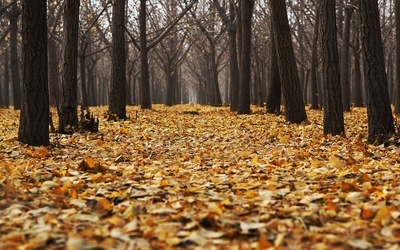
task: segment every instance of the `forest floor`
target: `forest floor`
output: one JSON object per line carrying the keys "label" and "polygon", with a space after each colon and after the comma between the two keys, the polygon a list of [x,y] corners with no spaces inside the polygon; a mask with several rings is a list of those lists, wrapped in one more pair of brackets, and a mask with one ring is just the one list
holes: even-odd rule
{"label": "forest floor", "polygon": [[228,107],[217,108],[183,105],[170,108],[155,104],[152,110],[141,110],[137,107],[128,107],[129,120],[121,121],[106,121],[106,107],[91,109],[100,119],[100,132],[68,135],[51,134],[51,145],[47,147],[32,147],[20,144],[17,140],[19,114],[11,109],[0,109],[0,249],[287,249],[400,249],[400,149],[396,146],[372,146],[366,144],[367,128],[366,110],[358,107],[345,114],[346,137],[322,136],[322,111],[307,111],[309,122],[298,125],[288,124],[282,116],[265,114],[264,109],[252,107],[253,114],[239,116],[230,112]]}

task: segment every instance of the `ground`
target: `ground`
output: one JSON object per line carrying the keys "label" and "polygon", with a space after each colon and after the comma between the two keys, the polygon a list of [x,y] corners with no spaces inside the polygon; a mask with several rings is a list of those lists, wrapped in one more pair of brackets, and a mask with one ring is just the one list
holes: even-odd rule
{"label": "ground", "polygon": [[47,147],[30,147],[17,142],[18,112],[8,109],[0,109],[0,249],[265,249],[400,249],[400,150],[393,141],[388,141],[386,147],[366,145],[367,122],[365,108],[359,108],[345,114],[346,137],[322,136],[322,111],[307,110],[309,120],[299,125],[288,124],[282,116],[266,114],[263,109],[252,106],[253,115],[239,115],[229,112],[229,107],[216,108],[193,105],[180,105],[170,108],[155,104],[153,110],[141,110],[137,107],[127,107],[129,119],[122,121],[107,121],[106,107],[90,109],[100,120],[99,133],[65,135],[51,134],[51,145]]}

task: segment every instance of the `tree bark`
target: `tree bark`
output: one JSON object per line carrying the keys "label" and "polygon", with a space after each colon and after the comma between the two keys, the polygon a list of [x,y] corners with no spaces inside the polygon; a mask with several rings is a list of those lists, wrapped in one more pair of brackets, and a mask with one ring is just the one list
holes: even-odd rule
{"label": "tree bark", "polygon": [[312,46],[311,68],[310,75],[311,81],[310,85],[311,91],[311,105],[310,109],[320,109],[319,105],[318,96],[319,95],[318,88],[317,76],[318,72],[318,45],[319,29],[320,11],[318,6],[317,5],[316,12],[316,17],[314,25],[314,30]]}
{"label": "tree bark", "polygon": [[47,15],[46,0],[22,0],[22,91],[22,96],[20,122],[18,134],[18,141],[31,145],[43,145],[45,146],[49,144],[49,105],[48,78],[47,39]]}
{"label": "tree bark", "polygon": [[4,62],[4,101],[5,106],[9,107],[10,105],[10,85],[9,66],[9,53],[8,49],[5,49]]}
{"label": "tree bark", "polygon": [[271,58],[270,62],[271,64],[271,68],[270,79],[268,87],[268,95],[266,105],[266,109],[268,113],[279,114],[280,114],[281,110],[281,86],[279,69],[278,60],[276,49],[275,41],[273,32],[271,32]]}
{"label": "tree bark", "polygon": [[400,114],[400,0],[395,0],[394,3],[395,14],[395,18],[396,36],[395,34],[396,40],[396,73],[395,94],[395,114]]}
{"label": "tree bark", "polygon": [[386,76],[380,25],[378,2],[377,0],[361,0],[363,1],[358,1],[359,5],[360,16],[362,49],[363,54],[364,68],[365,83],[367,98],[368,130],[368,143],[375,144],[380,144],[386,141],[395,131],[387,84],[387,76]]}
{"label": "tree bark", "polygon": [[241,14],[242,36],[242,59],[240,79],[239,97],[238,108],[238,114],[251,114],[250,105],[250,97],[251,75],[251,49],[252,45],[251,41],[252,19],[254,0],[241,0]]}
{"label": "tree bark", "polygon": [[66,0],[64,7],[64,32],[63,41],[62,74],[59,122],[59,133],[70,133],[78,125],[77,108],[77,76],[78,44],[79,13],[80,0]]}
{"label": "tree bark", "polygon": [[323,103],[324,117],[324,135],[330,134],[335,135],[344,134],[344,123],[342,102],[338,53],[337,42],[336,17],[335,8],[335,1],[329,0],[323,0],[320,2],[321,20],[321,46],[323,77],[323,85],[324,99]]}
{"label": "tree bark", "polygon": [[148,61],[147,35],[146,24],[146,15],[147,17],[146,8],[146,0],[140,0],[140,6],[139,21],[140,29],[140,54],[141,70],[140,93],[140,97],[141,109],[152,109],[150,90],[150,83],[149,81],[150,79]]}
{"label": "tree bark", "polygon": [[113,6],[112,33],[112,54],[111,85],[109,96],[109,111],[111,114],[115,114],[121,119],[126,119],[126,93],[125,95],[126,87],[126,58],[125,51],[126,53],[125,42],[125,0],[115,0]]}
{"label": "tree bark", "polygon": [[278,58],[279,71],[283,92],[284,98],[285,114],[286,120],[292,123],[300,123],[307,119],[304,102],[302,98],[302,94],[293,46],[291,36],[285,1],[279,0],[270,0],[269,3],[271,12],[272,26],[272,32],[274,32],[274,37]]}
{"label": "tree bark", "polygon": [[17,5],[13,4],[10,12],[8,15],[10,23],[10,44],[11,74],[11,78],[13,89],[13,103],[15,111],[21,109],[21,88],[20,69],[18,55],[18,20],[21,12]]}

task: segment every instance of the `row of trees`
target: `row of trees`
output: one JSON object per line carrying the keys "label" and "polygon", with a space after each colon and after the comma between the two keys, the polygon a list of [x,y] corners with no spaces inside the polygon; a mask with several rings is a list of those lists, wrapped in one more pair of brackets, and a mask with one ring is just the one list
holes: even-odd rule
{"label": "row of trees", "polygon": [[[4,30],[0,35],[2,67],[0,103],[8,106],[12,98],[15,110],[21,108],[20,141],[32,144],[48,144],[48,118],[39,126],[37,113],[43,109],[43,116],[48,116],[49,102],[58,108],[59,120],[58,131],[64,134],[78,125],[77,105],[108,105],[110,113],[126,119],[126,105],[138,103],[144,109],[151,109],[152,103],[164,102],[167,106],[190,100],[219,107],[223,102],[230,103],[231,111],[241,114],[250,114],[250,103],[265,104],[269,113],[279,113],[283,102],[286,120],[297,124],[307,119],[304,103],[310,103],[312,108],[324,108],[324,134],[344,134],[343,111],[349,111],[351,102],[356,106],[368,105],[369,143],[381,143],[395,130],[390,103],[396,103],[396,112],[400,112],[399,41],[399,32],[394,33],[394,27],[399,25],[399,0],[392,2],[372,0],[359,1],[353,0],[329,1],[300,0],[287,3],[281,0],[259,1],[250,0],[228,1],[186,1],[168,0],[153,2],[149,0],[131,1],[122,0],[104,1],[79,0],[43,1],[37,5],[24,1],[0,1],[0,16]],[[20,97],[19,61],[22,69],[22,101]],[[24,20],[38,14],[37,23]],[[35,106],[30,102],[48,100]],[[22,51],[18,57],[18,42]],[[39,24],[44,15],[45,21]]]}

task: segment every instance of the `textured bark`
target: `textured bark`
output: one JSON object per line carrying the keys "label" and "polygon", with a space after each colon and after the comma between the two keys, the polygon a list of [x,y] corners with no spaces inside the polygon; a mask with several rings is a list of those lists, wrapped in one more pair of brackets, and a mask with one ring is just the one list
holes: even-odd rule
{"label": "textured bark", "polygon": [[353,90],[352,95],[353,93],[354,105],[356,107],[360,107],[364,106],[363,97],[363,91],[361,79],[362,76],[361,71],[361,62],[360,55],[361,51],[360,46],[360,34],[359,15],[358,10],[355,14],[354,23],[353,27],[354,31],[353,32],[355,36],[354,41],[353,53],[354,67],[354,71]]}
{"label": "textured bark", "polygon": [[21,13],[20,10],[15,3],[11,8],[11,12],[7,14],[10,22],[10,48],[11,70],[11,78],[13,89],[13,104],[15,110],[19,110],[21,107],[21,85],[19,60],[18,55],[18,19]]}
{"label": "textured bark", "polygon": [[322,0],[320,6],[321,20],[321,46],[322,70],[324,99],[323,103],[324,117],[324,135],[330,134],[335,135],[344,134],[344,123],[341,90],[339,64],[337,42],[336,17],[335,10],[335,1],[329,0]]}
{"label": "textured bark", "polygon": [[49,86],[50,104],[56,106],[58,109],[59,101],[59,95],[60,87],[59,89],[60,82],[58,65],[57,46],[56,42],[52,38],[48,38],[48,60],[49,82]]}
{"label": "textured bark", "polygon": [[79,0],[66,0],[64,7],[64,26],[62,68],[62,77],[61,90],[60,103],[59,126],[59,133],[69,133],[72,129],[78,125],[77,108],[77,71],[78,49],[78,39],[79,17]]}
{"label": "textured bark", "polygon": [[4,62],[4,83],[4,98],[3,103],[4,101],[5,106],[9,107],[10,105],[10,85],[9,66],[9,56],[8,49],[5,49]]}
{"label": "textured bark", "polygon": [[271,44],[271,68],[270,79],[268,87],[268,93],[266,105],[266,109],[268,113],[280,114],[281,110],[281,86],[279,70],[278,60],[276,51],[275,40],[273,36],[273,32],[272,31]]}
{"label": "textured bark", "polygon": [[368,142],[372,144],[382,144],[395,131],[392,113],[388,91],[387,80],[383,51],[383,47],[381,35],[379,13],[377,0],[361,0],[363,1],[358,1],[359,5],[361,25],[361,36],[364,65],[364,69],[365,83],[367,98],[368,130]]}
{"label": "textured bark", "polygon": [[349,5],[345,7],[344,24],[343,33],[341,53],[340,70],[341,79],[342,95],[342,99],[343,111],[350,111],[350,88],[349,67],[350,69],[349,60],[350,37],[351,20],[354,8],[353,6]]}
{"label": "textured bark", "polygon": [[126,119],[126,93],[125,95],[126,87],[126,58],[125,51],[126,53],[125,42],[125,0],[115,0],[113,6],[112,33],[112,59],[111,80],[111,84],[109,96],[109,112],[116,115],[122,119]]}
{"label": "textured bark", "polygon": [[252,12],[254,1],[252,0],[241,0],[241,10],[242,40],[242,57],[241,55],[242,60],[241,67],[239,95],[238,108],[238,114],[251,114],[250,105],[250,96],[251,74],[251,32]]}
{"label": "textured bark", "polygon": [[292,123],[300,123],[307,119],[304,102],[302,98],[302,94],[293,46],[291,36],[285,1],[279,0],[270,0],[269,3],[271,12],[272,26],[272,32],[274,33],[274,37],[278,58],[279,71],[282,87],[284,99],[285,113],[286,120]]}
{"label": "textured bark", "polygon": [[320,11],[318,7],[317,8],[316,13],[316,17],[314,25],[314,30],[312,46],[311,68],[310,72],[310,76],[311,84],[310,82],[311,94],[311,105],[310,109],[319,109],[319,105],[318,96],[319,95],[318,88],[317,76],[318,72],[318,43],[319,29]]}
{"label": "textured bark", "polygon": [[140,0],[140,11],[139,15],[140,35],[140,54],[141,70],[140,93],[140,97],[141,109],[151,109],[152,107],[150,91],[150,79],[148,63],[148,52],[147,43],[146,20],[146,0]]}
{"label": "textured bark", "polygon": [[394,5],[395,12],[395,16],[396,36],[395,34],[396,40],[396,72],[395,93],[395,112],[396,114],[400,114],[400,0],[396,0],[394,1],[395,7]]}
{"label": "textured bark", "polygon": [[230,79],[230,102],[231,100],[230,110],[233,112],[237,111],[238,98],[239,92],[239,80],[240,82],[239,74],[239,70],[237,54],[237,47],[236,38],[237,28],[234,22],[235,20],[235,13],[234,9],[235,7],[233,2],[229,0],[229,18],[230,24],[228,30],[229,41],[229,45]]}
{"label": "textured bark", "polygon": [[31,145],[49,145],[49,103],[48,82],[47,39],[47,31],[46,0],[22,0],[22,91],[22,96],[20,122],[18,134],[18,141]]}

